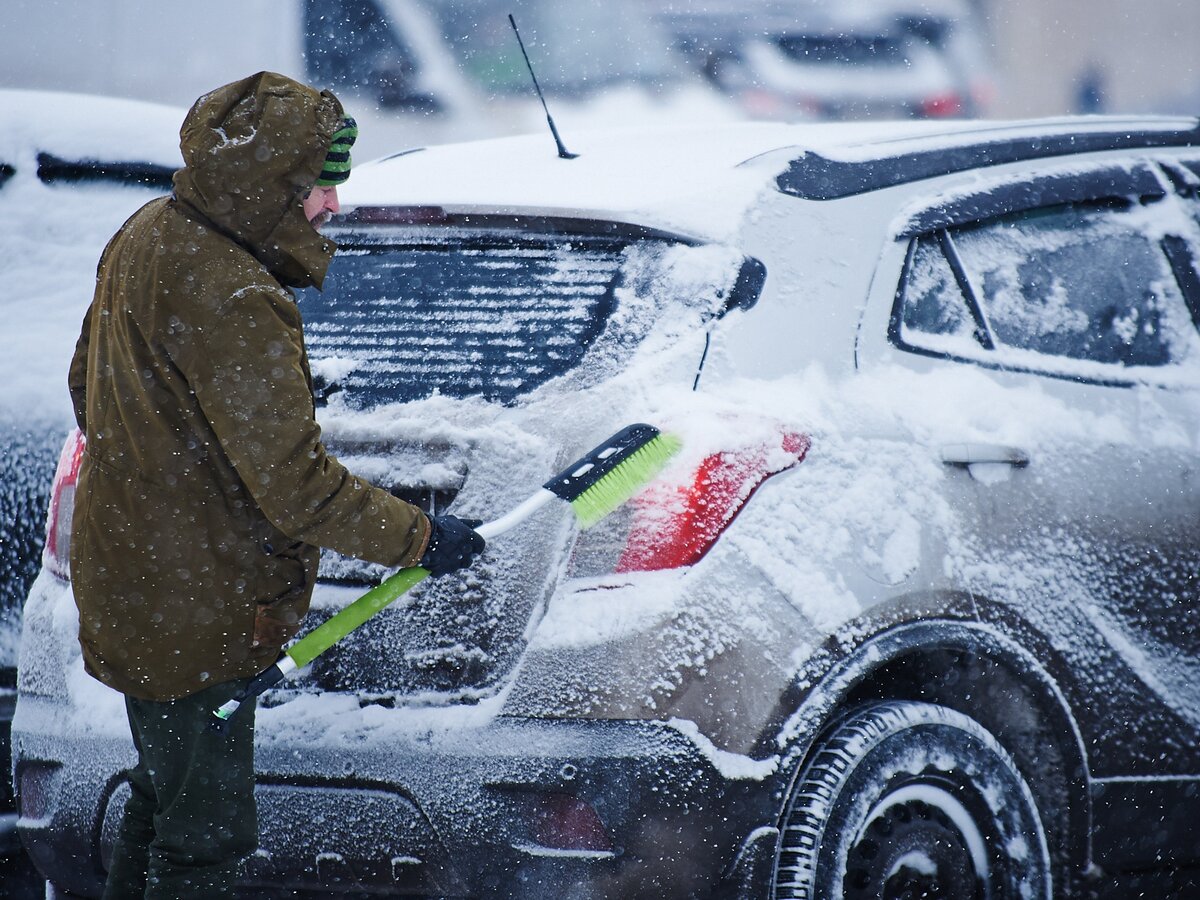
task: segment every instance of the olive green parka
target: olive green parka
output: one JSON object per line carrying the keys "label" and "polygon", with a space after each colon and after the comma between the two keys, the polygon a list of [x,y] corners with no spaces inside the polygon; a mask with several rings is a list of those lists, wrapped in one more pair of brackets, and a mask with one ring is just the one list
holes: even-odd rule
{"label": "olive green parka", "polygon": [[180,132],[185,167],[174,174],[174,195],[154,200],[135,213],[111,240],[99,263],[94,297],[83,324],[69,379],[77,422],[87,437],[72,523],[71,572],[85,666],[95,678],[125,693],[152,701],[178,698],[223,681],[255,674],[271,664],[306,614],[315,580],[319,545],[389,566],[411,566],[421,557],[429,537],[429,520],[413,507],[354,476],[325,451],[315,413],[300,317],[290,289],[321,284],[335,247],[305,219],[301,198],[316,179],[344,111],[336,98],[272,73],[260,73],[205,95],[190,109]]}

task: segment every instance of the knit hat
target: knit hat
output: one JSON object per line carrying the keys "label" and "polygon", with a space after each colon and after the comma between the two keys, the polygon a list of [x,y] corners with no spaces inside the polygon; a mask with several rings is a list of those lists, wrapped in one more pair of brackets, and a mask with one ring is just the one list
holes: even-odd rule
{"label": "knit hat", "polygon": [[316,181],[316,185],[321,186],[339,185],[348,179],[351,167],[350,149],[359,134],[354,118],[346,117],[339,128],[334,134],[320,174]]}

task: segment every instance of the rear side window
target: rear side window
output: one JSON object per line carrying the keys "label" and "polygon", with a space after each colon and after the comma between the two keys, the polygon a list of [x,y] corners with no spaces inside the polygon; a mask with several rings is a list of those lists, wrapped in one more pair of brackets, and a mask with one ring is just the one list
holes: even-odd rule
{"label": "rear side window", "polygon": [[1160,245],[1130,224],[1128,211],[1092,206],[1064,206],[1022,214],[953,234],[954,244],[980,295],[980,301],[997,344],[1049,355],[1127,366],[1162,366],[1183,355],[1184,347],[1172,348],[1173,332],[1167,320],[1172,310],[1185,310],[1183,299]]}
{"label": "rear side window", "polygon": [[917,338],[950,352],[964,342],[979,341],[981,334],[978,322],[966,302],[956,276],[943,252],[938,235],[928,235],[917,238],[913,247],[902,314],[902,334]]}
{"label": "rear side window", "polygon": [[916,238],[892,322],[895,341],[918,352],[960,355],[1009,367],[1055,369],[1075,377],[1104,377],[1101,369],[1072,367],[1070,361],[1124,369],[1164,367],[1196,356],[1199,342],[1186,299],[1164,246],[1165,235],[1156,213],[1162,204],[1125,201],[1067,203],[1017,213]]}

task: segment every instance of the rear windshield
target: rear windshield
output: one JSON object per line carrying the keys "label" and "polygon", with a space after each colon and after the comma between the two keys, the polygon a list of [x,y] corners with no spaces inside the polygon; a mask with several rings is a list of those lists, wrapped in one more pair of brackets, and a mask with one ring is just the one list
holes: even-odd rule
{"label": "rear windshield", "polygon": [[341,401],[358,408],[422,399],[436,392],[453,397],[475,396],[508,404],[578,365],[613,313],[624,261],[658,243],[606,237],[447,233],[443,231],[388,242],[372,236],[336,235],[340,248],[329,269],[323,292],[304,290],[299,297],[308,348],[318,376],[318,392],[339,392]]}

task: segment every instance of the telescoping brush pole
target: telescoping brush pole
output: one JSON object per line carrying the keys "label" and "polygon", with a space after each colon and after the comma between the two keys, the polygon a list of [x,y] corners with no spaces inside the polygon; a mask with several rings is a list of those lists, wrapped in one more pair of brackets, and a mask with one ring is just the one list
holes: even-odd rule
{"label": "telescoping brush pole", "polygon": [[[569,503],[581,528],[589,528],[626,502],[655,477],[679,448],[678,440],[645,423],[626,427],[558,474],[507,514],[476,529],[487,541],[506,532],[555,499]],[[243,702],[258,696],[294,672],[308,664],[427,577],[430,572],[419,566],[402,569],[370,590],[282,652],[277,661],[252,680],[240,694],[214,711],[214,726],[222,731]]]}

